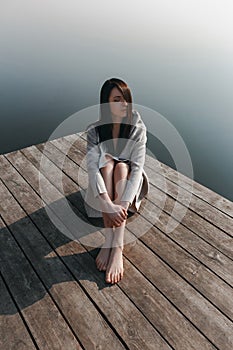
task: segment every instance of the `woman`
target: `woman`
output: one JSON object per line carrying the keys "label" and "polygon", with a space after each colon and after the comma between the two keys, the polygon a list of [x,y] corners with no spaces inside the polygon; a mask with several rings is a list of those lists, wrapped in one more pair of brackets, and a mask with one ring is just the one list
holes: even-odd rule
{"label": "woman", "polygon": [[87,127],[87,165],[89,184],[85,197],[85,206],[88,217],[103,217],[105,241],[96,259],[97,268],[101,271],[106,271],[105,281],[109,283],[117,283],[123,276],[123,260],[122,253],[123,249],[124,233],[127,217],[128,210],[132,212],[138,212],[142,199],[148,192],[148,178],[143,168],[145,159],[146,145],[146,128],[139,114],[136,110],[132,110],[132,96],[128,85],[122,80],[116,78],[112,78],[105,81],[101,89],[100,98],[100,119]]}

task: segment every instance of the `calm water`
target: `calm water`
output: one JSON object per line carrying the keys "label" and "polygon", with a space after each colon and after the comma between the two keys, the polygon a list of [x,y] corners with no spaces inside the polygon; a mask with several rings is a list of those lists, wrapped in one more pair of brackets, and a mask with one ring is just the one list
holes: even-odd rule
{"label": "calm water", "polygon": [[[82,109],[97,104],[101,85],[109,77],[119,77],[126,81],[132,89],[134,102],[157,111],[172,123],[182,137],[189,151],[193,165],[195,180],[212,189],[227,198],[233,201],[233,188],[232,184],[233,168],[232,154],[233,144],[232,132],[233,128],[233,51],[229,17],[227,8],[219,14],[218,9],[213,12],[211,21],[205,20],[209,9],[196,1],[196,12],[186,7],[186,17],[180,17],[177,6],[177,17],[170,17],[161,1],[156,12],[149,8],[135,7],[132,13],[130,9],[121,12],[118,8],[110,15],[110,10],[106,9],[96,18],[93,2],[87,1],[86,6],[77,1],[71,1],[69,7],[65,1],[56,2],[49,0],[43,7],[39,1],[32,2],[23,0],[6,3],[2,6],[0,17],[1,62],[0,69],[1,84],[0,89],[0,109],[1,127],[0,150],[2,154],[47,140],[55,128],[69,116]],[[165,146],[153,141],[156,155],[158,159],[172,166],[173,162]],[[85,128],[86,120],[80,120],[78,127],[80,131]],[[128,23],[124,26],[113,26],[114,18],[122,23]],[[186,6],[185,2],[177,1],[177,5]],[[98,6],[104,5],[106,1],[99,1]],[[202,8],[201,15],[198,7]]]}

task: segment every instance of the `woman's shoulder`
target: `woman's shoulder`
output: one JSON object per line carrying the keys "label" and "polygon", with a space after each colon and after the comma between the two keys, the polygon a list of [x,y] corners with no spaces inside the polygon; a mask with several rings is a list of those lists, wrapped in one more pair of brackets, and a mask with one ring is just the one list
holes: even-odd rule
{"label": "woman's shoulder", "polygon": [[136,109],[132,109],[132,118],[135,119],[141,118],[140,114],[139,113]]}
{"label": "woman's shoulder", "polygon": [[135,127],[144,128],[142,129],[146,128],[146,127],[143,121],[139,112],[135,109],[133,109],[132,112],[132,123]]}
{"label": "woman's shoulder", "polygon": [[98,120],[96,121],[91,123],[86,127],[85,131],[87,132],[96,128],[100,123],[100,121]]}
{"label": "woman's shoulder", "polygon": [[99,140],[97,130],[96,131],[98,124],[99,126],[99,122],[98,120],[96,121],[91,123],[86,127],[85,131],[87,139],[88,142],[92,144],[98,144]]}

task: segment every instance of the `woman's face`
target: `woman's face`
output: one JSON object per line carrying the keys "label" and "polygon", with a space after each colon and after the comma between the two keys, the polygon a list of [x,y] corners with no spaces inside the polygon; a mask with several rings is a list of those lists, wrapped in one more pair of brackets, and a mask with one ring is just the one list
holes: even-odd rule
{"label": "woman's face", "polygon": [[109,98],[110,111],[111,111],[113,117],[118,118],[122,118],[127,116],[127,108],[128,104],[121,93],[115,86],[111,91]]}

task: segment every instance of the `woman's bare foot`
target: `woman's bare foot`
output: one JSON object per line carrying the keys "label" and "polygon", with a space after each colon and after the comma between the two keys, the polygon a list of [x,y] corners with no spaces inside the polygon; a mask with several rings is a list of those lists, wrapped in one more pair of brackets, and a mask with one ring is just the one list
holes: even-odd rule
{"label": "woman's bare foot", "polygon": [[101,247],[101,248],[96,258],[96,264],[97,268],[101,271],[106,271],[110,255],[111,251],[112,244],[113,238],[113,229],[111,228],[105,228],[103,232],[105,236],[105,241]]}
{"label": "woman's bare foot", "polygon": [[123,268],[123,259],[122,252],[123,248],[119,246],[115,247],[113,247],[109,258],[109,262],[107,266],[106,275],[106,279],[105,279],[107,283],[116,283],[120,281],[123,276],[124,269]]}
{"label": "woman's bare foot", "polygon": [[111,251],[111,248],[106,248],[102,247],[96,258],[96,264],[97,268],[101,271],[106,271],[110,255]]}

